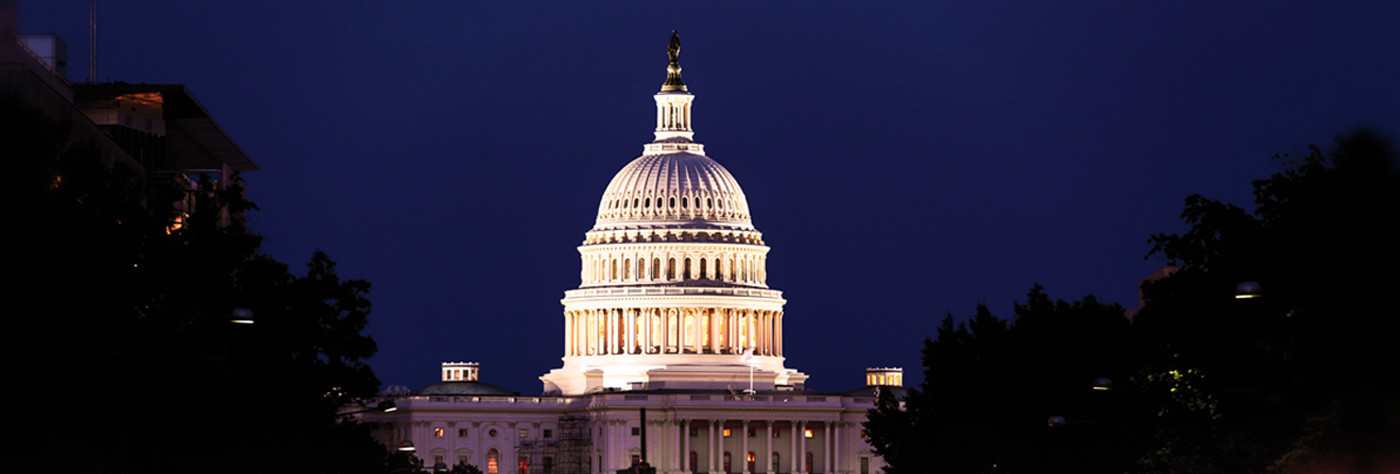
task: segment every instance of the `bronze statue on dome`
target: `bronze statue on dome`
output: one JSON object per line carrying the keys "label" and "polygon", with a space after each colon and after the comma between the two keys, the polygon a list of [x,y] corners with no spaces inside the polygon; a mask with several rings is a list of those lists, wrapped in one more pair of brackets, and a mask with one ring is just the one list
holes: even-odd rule
{"label": "bronze statue on dome", "polygon": [[668,46],[668,55],[671,63],[677,63],[681,47],[678,32],[674,30]]}

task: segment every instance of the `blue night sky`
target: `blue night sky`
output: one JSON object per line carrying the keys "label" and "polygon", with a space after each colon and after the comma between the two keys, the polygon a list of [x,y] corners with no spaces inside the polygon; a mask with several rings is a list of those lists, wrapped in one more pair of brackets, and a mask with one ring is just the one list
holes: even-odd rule
{"label": "blue night sky", "polygon": [[[1393,136],[1400,131],[1400,6],[1392,2],[873,2],[607,2],[541,3],[461,1],[393,2],[100,2],[98,79],[187,85],[228,133],[262,166],[246,176],[250,198],[263,209],[249,218],[268,252],[298,269],[319,248],[339,262],[340,275],[373,282],[370,332],[381,348],[371,364],[384,383],[419,387],[437,381],[439,361],[481,361],[483,381],[526,394],[540,393],[539,375],[560,365],[564,330],[560,297],[580,282],[577,250],[608,181],[652,139],[655,94],[665,76],[665,46],[672,28],[681,32],[683,74],[695,100],[696,137],[744,186],[756,225],[769,245],[769,285],[785,292],[787,365],[810,374],[809,389],[839,392],[859,387],[866,366],[904,366],[911,384],[921,382],[918,349],[946,312],[965,319],[981,301],[1003,318],[1037,281],[1055,298],[1076,299],[1087,294],[1135,307],[1137,282],[1165,262],[1145,259],[1149,234],[1185,230],[1177,216],[1188,193],[1249,205],[1250,181],[1272,172],[1269,159],[1367,123]],[[60,34],[68,43],[70,77],[87,77],[88,0],[20,1],[20,31]]]}

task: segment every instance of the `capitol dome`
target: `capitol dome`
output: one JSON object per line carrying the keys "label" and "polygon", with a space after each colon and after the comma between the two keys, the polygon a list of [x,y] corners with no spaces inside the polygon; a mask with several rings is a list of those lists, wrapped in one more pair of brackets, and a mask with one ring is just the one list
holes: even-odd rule
{"label": "capitol dome", "polygon": [[783,293],[768,286],[766,266],[769,249],[753,225],[745,195],[730,172],[705,154],[704,146],[694,141],[690,110],[694,100],[680,76],[678,37],[674,35],[668,51],[671,61],[661,91],[655,94],[656,116],[655,140],[643,145],[643,154],[622,168],[609,183],[599,204],[595,224],[578,248],[581,259],[579,288],[564,292],[564,366],[541,376],[546,394],[576,395],[600,390],[731,389],[743,381],[752,389],[801,390],[807,375],[783,365]]}

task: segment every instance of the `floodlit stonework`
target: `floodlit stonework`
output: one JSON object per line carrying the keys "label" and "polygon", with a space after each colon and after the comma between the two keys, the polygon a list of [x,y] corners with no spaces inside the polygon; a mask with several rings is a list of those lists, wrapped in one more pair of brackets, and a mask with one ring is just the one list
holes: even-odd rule
{"label": "floodlit stonework", "polygon": [[861,425],[880,385],[900,390],[902,371],[896,368],[870,369],[865,386],[849,392],[819,393],[804,390],[807,375],[785,366],[782,293],[767,286],[767,247],[752,222],[745,195],[735,178],[694,140],[690,113],[694,98],[680,77],[679,40],[673,36],[667,79],[655,97],[657,107],[655,141],[644,145],[643,154],[619,171],[603,193],[595,223],[579,248],[582,263],[579,288],[564,292],[563,366],[542,375],[542,396],[522,396],[481,382],[477,363],[443,363],[443,381],[408,394],[389,394],[396,410],[364,412],[386,445],[413,450],[428,466],[472,463],[488,473],[612,473],[644,460],[662,473],[874,473],[883,465],[864,440]]}

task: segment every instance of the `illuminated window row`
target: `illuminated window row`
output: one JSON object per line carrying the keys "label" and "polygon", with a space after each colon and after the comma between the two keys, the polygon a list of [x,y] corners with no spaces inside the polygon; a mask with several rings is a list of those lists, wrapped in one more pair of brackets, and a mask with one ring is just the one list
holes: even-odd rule
{"label": "illuminated window row", "polygon": [[599,213],[599,219],[644,218],[702,219],[711,220],[748,220],[747,210],[743,208],[743,198],[734,196],[729,193],[700,191],[695,194],[660,194],[613,196],[605,197]]}
{"label": "illuminated window row", "polygon": [[663,256],[641,253],[629,255],[584,255],[582,278],[584,284],[661,282],[705,280],[739,283],[762,284],[766,281],[766,257],[761,255],[732,254],[728,255],[693,255],[668,253]]}

